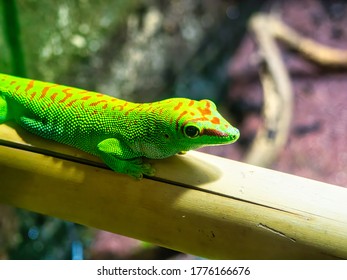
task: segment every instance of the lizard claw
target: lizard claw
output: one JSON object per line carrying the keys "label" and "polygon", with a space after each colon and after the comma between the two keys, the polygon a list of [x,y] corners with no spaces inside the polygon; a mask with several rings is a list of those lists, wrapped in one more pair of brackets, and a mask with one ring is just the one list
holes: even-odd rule
{"label": "lizard claw", "polygon": [[156,175],[155,174],[155,170],[150,164],[146,163],[143,163],[135,165],[132,166],[132,170],[128,170],[128,174],[138,180],[141,180],[143,177],[143,175],[152,176]]}

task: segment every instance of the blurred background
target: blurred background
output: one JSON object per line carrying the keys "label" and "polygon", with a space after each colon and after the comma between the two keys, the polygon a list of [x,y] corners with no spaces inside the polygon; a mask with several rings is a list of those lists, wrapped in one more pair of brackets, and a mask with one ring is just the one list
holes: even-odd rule
{"label": "blurred background", "polygon": [[[0,0],[0,72],[79,87],[104,93],[132,101],[143,102],[153,101],[175,96],[196,99],[208,98],[216,102],[221,112],[230,122],[241,130],[241,138],[237,143],[229,146],[206,148],[202,151],[242,162],[262,123],[263,90],[258,78],[259,62],[256,42],[247,25],[251,16],[257,12],[276,12],[281,20],[299,33],[327,46],[347,50],[347,5],[345,1],[313,0],[272,1],[182,0],[92,0]],[[290,75],[294,100],[293,117],[286,145],[269,167],[276,170],[347,187],[347,131],[347,71],[341,68],[320,66],[304,58],[299,54],[280,43],[283,59]],[[197,258],[128,238],[0,204],[0,259],[176,259]]]}

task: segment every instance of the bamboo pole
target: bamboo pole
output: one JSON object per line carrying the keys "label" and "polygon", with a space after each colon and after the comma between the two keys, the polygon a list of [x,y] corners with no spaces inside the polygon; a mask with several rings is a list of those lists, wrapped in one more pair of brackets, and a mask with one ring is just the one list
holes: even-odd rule
{"label": "bamboo pole", "polygon": [[151,242],[162,246],[205,257],[221,259],[324,259],[347,258],[347,189],[217,157],[197,152],[191,152],[182,156],[176,156],[163,160],[151,161],[157,170],[157,177],[138,181],[124,175],[117,174],[107,169],[96,159],[72,148],[39,138],[28,133],[15,126],[0,125],[0,202],[33,211]]}

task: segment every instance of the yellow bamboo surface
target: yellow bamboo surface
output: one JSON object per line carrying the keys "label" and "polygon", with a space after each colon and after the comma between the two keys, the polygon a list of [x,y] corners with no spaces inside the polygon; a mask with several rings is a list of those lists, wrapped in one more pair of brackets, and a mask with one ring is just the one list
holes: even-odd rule
{"label": "yellow bamboo surface", "polygon": [[12,125],[0,125],[0,202],[18,207],[147,241],[170,248],[204,257],[222,259],[322,259],[347,258],[347,189],[201,153],[193,152],[163,160],[151,161],[157,170],[157,177],[144,179],[139,181],[124,175],[117,174],[109,170],[95,158],[75,149],[36,137],[11,124]]}

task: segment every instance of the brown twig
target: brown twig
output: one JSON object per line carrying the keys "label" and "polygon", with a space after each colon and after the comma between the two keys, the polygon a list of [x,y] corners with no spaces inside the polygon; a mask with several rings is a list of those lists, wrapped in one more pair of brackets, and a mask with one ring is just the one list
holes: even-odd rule
{"label": "brown twig", "polygon": [[293,94],[288,72],[281,56],[275,40],[278,39],[284,42],[311,60],[322,65],[342,67],[347,67],[347,51],[331,48],[304,37],[283,23],[278,17],[273,15],[258,14],[252,17],[249,27],[255,35],[263,62],[260,71],[260,77],[264,93],[263,118],[264,120],[263,127],[259,130],[255,139],[245,158],[245,162],[261,166],[267,166],[271,165],[285,145],[288,137],[292,117],[293,99]]}

